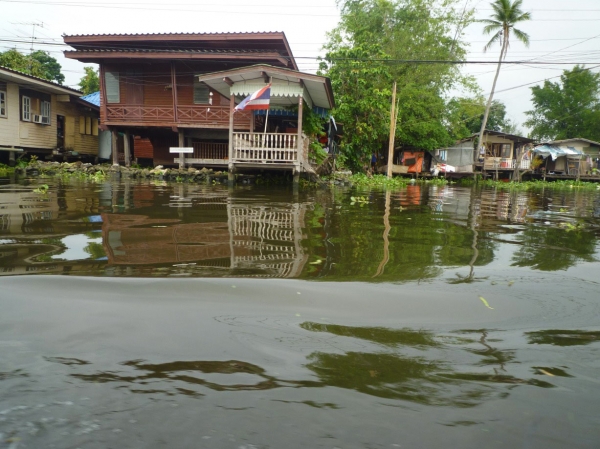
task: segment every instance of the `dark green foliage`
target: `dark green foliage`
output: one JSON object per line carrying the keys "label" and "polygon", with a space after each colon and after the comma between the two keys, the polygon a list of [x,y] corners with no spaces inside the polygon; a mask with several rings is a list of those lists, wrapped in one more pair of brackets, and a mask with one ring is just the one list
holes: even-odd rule
{"label": "dark green foliage", "polygon": [[43,72],[43,76],[41,77],[55,82],[62,85],[66,77],[61,73],[61,66],[54,57],[50,56],[48,52],[39,50],[34,52],[30,56],[31,58],[39,62]]}
{"label": "dark green foliage", "polygon": [[408,145],[424,149],[433,149],[450,144],[454,140],[445,124],[446,104],[444,97],[449,90],[464,81],[457,66],[448,64],[420,64],[400,63],[399,60],[451,60],[464,58],[465,52],[461,30],[470,20],[470,12],[463,14],[462,1],[459,9],[457,0],[346,0],[341,3],[341,22],[329,35],[329,41],[325,47],[327,51],[321,71],[331,78],[338,106],[334,112],[337,121],[344,124],[345,134],[341,149],[348,165],[356,170],[368,165],[372,153],[377,153],[386,148],[389,136],[391,99],[393,82],[398,82],[398,115],[396,137],[396,145]]}
{"label": "dark green foliage", "polygon": [[525,113],[531,118],[524,124],[532,128],[532,137],[541,140],[557,140],[578,137],[599,141],[600,137],[600,75],[577,65],[571,70],[565,70],[560,78],[560,82],[545,81],[543,86],[532,87],[532,101],[534,109]]}
{"label": "dark green foliage", "polygon": [[40,50],[36,51],[29,55],[24,55],[15,49],[11,49],[4,52],[0,53],[0,66],[18,71],[41,78],[56,82],[62,84],[65,78],[61,71],[61,66],[56,59],[52,57],[46,52]]}

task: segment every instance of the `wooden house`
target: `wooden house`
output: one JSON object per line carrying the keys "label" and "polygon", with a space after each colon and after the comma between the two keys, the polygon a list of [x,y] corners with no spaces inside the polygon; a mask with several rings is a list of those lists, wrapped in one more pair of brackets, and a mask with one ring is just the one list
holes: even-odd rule
{"label": "wooden house", "polygon": [[597,174],[598,170],[600,170],[600,143],[584,138],[573,138],[569,139],[559,140],[545,143],[548,145],[571,148],[582,152],[583,156],[581,159],[580,167],[577,167],[578,171],[577,173],[581,175]]}
{"label": "wooden house", "polygon": [[99,108],[80,99],[81,92],[58,84],[6,68],[0,67],[0,151],[0,162],[14,161],[16,154],[24,151],[41,156],[63,154],[97,156],[98,150],[98,126]]}
{"label": "wooden house", "polygon": [[[303,163],[302,156],[304,141],[301,133],[302,107],[320,107],[322,112],[333,107],[333,95],[328,78],[299,72],[284,33],[268,33],[221,33],[64,36],[64,41],[76,50],[65,52],[65,57],[100,64],[101,94],[101,127],[112,131],[114,140],[123,134],[126,164],[130,159],[132,136],[147,138],[151,142],[153,164],[172,165],[183,161],[168,151],[172,147],[193,148],[193,153],[187,162],[203,166],[227,167],[230,172],[259,164],[261,168],[280,168],[302,171]],[[268,129],[264,129],[265,116],[247,111],[234,112],[235,105],[268,82],[272,82],[271,105]],[[256,137],[262,131],[262,141]],[[119,159],[113,153],[113,162]]]}
{"label": "wooden house", "polygon": [[[515,164],[520,160],[518,169],[523,170],[529,169],[530,160],[521,157],[526,153],[526,146],[535,142],[533,139],[501,132],[485,130],[483,142],[479,146],[479,152],[476,148],[476,159],[479,163],[479,167],[485,171],[492,170],[497,171],[512,172],[516,169]],[[478,133],[470,137],[470,141],[478,138]]]}

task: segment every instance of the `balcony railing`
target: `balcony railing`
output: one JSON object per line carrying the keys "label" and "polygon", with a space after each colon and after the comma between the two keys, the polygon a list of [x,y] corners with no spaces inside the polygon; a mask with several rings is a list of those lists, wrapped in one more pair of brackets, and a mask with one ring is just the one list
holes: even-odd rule
{"label": "balcony railing", "polygon": [[174,123],[174,117],[173,108],[170,106],[155,106],[133,105],[115,105],[107,107],[107,122],[126,122],[147,123],[154,124],[163,122],[170,123]]}
{"label": "balcony railing", "polygon": [[249,162],[272,163],[294,163],[299,161],[297,144],[298,140],[297,134],[275,133],[259,133],[255,134],[247,133],[234,133],[233,137],[234,141],[232,162]]}
{"label": "balcony railing", "polygon": [[[106,122],[139,123],[153,125],[158,125],[163,124],[170,127],[173,124],[177,124],[211,128],[220,128],[225,129],[229,127],[229,106],[191,105],[193,106],[178,106],[177,111],[177,121],[175,121],[174,109],[171,105],[159,106],[137,105],[108,105]],[[249,129],[251,121],[251,111],[237,111],[234,116],[234,129]]]}
{"label": "balcony railing", "polygon": [[[516,164],[516,160],[508,158],[492,157],[486,157],[484,161],[484,170],[495,170],[497,169],[502,170],[509,170],[514,169]],[[526,170],[530,168],[530,160],[522,160],[519,165],[519,169]]]}

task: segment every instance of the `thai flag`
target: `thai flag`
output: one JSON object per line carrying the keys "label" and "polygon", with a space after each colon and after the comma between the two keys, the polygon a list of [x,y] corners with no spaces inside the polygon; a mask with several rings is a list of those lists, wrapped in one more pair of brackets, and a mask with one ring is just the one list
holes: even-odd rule
{"label": "thai flag", "polygon": [[247,97],[235,107],[235,111],[244,110],[268,110],[270,101],[271,91],[271,84],[269,84],[255,92]]}

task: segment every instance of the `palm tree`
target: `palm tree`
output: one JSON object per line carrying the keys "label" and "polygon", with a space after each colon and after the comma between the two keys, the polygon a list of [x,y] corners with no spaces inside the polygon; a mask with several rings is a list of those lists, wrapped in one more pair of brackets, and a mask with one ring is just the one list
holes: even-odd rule
{"label": "palm tree", "polygon": [[490,5],[494,11],[490,19],[481,20],[481,22],[486,24],[483,30],[485,34],[495,33],[491,39],[484,48],[485,53],[494,43],[501,42],[501,50],[496,73],[489,98],[487,103],[479,136],[479,146],[483,145],[483,137],[487,122],[502,61],[506,56],[509,45],[509,41],[511,30],[518,40],[529,46],[529,35],[515,28],[515,24],[532,19],[530,13],[521,11],[522,0],[516,0],[511,3],[511,0],[496,0]]}

